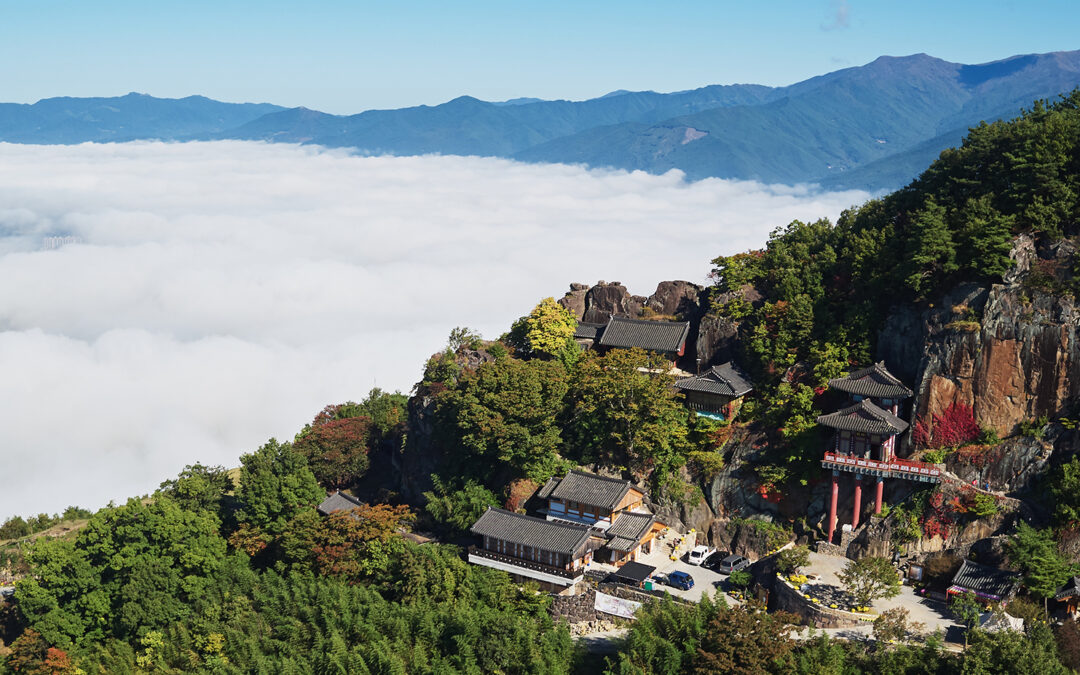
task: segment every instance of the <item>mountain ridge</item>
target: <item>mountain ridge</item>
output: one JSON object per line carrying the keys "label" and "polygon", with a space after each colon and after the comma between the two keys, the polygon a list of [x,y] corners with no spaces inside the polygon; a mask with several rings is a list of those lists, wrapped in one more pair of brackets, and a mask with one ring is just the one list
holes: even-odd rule
{"label": "mountain ridge", "polygon": [[1080,51],[1019,55],[981,64],[957,64],[922,53],[905,56],[881,56],[867,64],[841,69],[782,87],[747,84],[712,85],[670,93],[618,90],[584,101],[518,98],[490,103],[465,94],[440,104],[335,115],[303,107],[288,108],[262,103],[223,103],[197,95],[175,100],[134,93],[112,98],[57,97],[30,104],[0,104],[0,141],[55,144],[156,139],[180,141],[215,140],[254,140],[355,148],[365,154],[408,155],[435,154],[503,157],[528,162],[583,164],[592,167],[663,173],[676,168],[692,181],[710,177],[757,180],[768,183],[815,183],[831,189],[893,189],[909,182],[945,148],[962,138],[967,129],[981,122],[1012,117],[1038,99],[1052,99],[1080,85]]}

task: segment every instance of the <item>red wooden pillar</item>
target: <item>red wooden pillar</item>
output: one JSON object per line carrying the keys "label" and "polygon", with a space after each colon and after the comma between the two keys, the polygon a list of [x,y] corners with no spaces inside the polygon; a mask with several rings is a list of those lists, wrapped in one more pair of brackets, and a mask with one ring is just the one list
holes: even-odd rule
{"label": "red wooden pillar", "polygon": [[883,477],[878,477],[876,485],[875,506],[875,514],[881,514],[883,503]]}
{"label": "red wooden pillar", "polygon": [[862,484],[861,475],[856,474],[855,479],[854,506],[852,525],[853,530],[857,528],[859,523],[861,506],[861,498]]}
{"label": "red wooden pillar", "polygon": [[828,525],[828,541],[832,544],[837,519],[836,515],[838,495],[838,472],[834,470],[832,473],[831,496]]}

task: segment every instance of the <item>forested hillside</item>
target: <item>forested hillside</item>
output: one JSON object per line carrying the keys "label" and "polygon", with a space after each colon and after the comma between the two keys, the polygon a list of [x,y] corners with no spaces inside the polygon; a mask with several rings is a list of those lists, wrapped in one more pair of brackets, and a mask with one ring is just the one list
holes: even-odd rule
{"label": "forested hillside", "polygon": [[[431,360],[411,397],[374,390],[360,402],[328,406],[289,442],[270,441],[242,456],[239,471],[193,464],[154,493],[94,512],[67,511],[71,531],[49,530],[52,518],[8,520],[0,530],[0,572],[19,577],[13,598],[0,601],[0,673],[573,673],[790,673],[1068,672],[1080,666],[1076,623],[1050,626],[1035,603],[1024,632],[974,632],[964,655],[943,651],[941,635],[912,646],[791,638],[790,615],[708,601],[692,606],[665,600],[647,604],[613,656],[588,655],[549,614],[550,597],[497,571],[464,562],[461,533],[491,504],[516,509],[548,478],[580,465],[647,485],[657,505],[676,519],[701,510],[719,472],[733,470],[733,445],[753,437],[755,465],[734,467],[779,490],[799,515],[811,509],[803,491],[818,479],[822,433],[812,422],[828,400],[827,380],[881,356],[897,313],[947,311],[951,324],[939,334],[919,334],[919,373],[926,374],[935,340],[969,343],[991,312],[973,305],[940,306],[959,284],[1016,294],[1016,320],[1052,324],[1070,356],[1078,325],[1072,306],[1080,287],[1076,240],[1080,233],[1080,90],[1052,104],[1038,103],[1016,120],[979,126],[905,189],[845,212],[835,224],[823,221],[779,226],[762,250],[714,259],[711,314],[736,330],[737,356],[757,387],[734,422],[699,418],[684,407],[660,356],[639,350],[581,351],[574,339],[576,318],[552,299],[545,299],[493,341],[460,328]],[[999,521],[1008,562],[1023,573],[1028,595],[1045,603],[1069,575],[1080,573],[1080,460],[1074,397],[1033,397],[1028,418],[1007,428],[986,416],[977,437],[934,445],[931,426],[911,441],[913,450],[957,454],[1015,448],[1004,437],[1047,439],[1029,492],[1016,493],[1033,525]],[[946,507],[923,490],[874,526],[907,518],[909,541],[953,541],[940,533]],[[814,523],[765,510],[724,515],[755,518],[788,537],[816,538]],[[315,506],[338,488],[349,488],[362,503],[354,514],[321,515]],[[1066,393],[1080,385],[1077,361],[1060,367]],[[1030,242],[1031,253],[1019,269],[1018,242]],[[993,515],[966,509],[968,522]]]}

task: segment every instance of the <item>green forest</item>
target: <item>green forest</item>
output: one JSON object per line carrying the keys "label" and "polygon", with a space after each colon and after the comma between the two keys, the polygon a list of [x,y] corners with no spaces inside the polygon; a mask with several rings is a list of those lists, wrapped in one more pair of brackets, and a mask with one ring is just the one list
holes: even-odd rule
{"label": "green forest", "polygon": [[[550,597],[493,569],[466,564],[461,545],[468,527],[489,506],[515,507],[548,479],[578,465],[601,465],[643,482],[661,500],[692,505],[703,497],[695,479],[720,467],[730,424],[697,417],[684,407],[657,355],[638,350],[581,351],[574,341],[575,317],[549,297],[493,340],[456,328],[443,351],[429,361],[412,397],[375,390],[361,401],[327,406],[290,441],[271,440],[242,456],[238,470],[193,464],[149,495],[91,512],[74,507],[57,516],[11,517],[0,528],[0,568],[14,569],[19,579],[13,599],[0,602],[0,674],[15,673],[717,673],[1067,673],[1080,667],[1080,635],[1074,623],[1054,628],[1033,614],[1023,632],[973,633],[966,653],[947,652],[939,635],[916,645],[793,637],[793,617],[750,604],[734,609],[720,600],[689,606],[666,598],[645,605],[615,655],[591,655],[549,614]],[[768,464],[758,468],[776,483],[804,479],[814,471],[819,398],[828,380],[872,359],[878,330],[890,305],[932,302],[958,281],[999,281],[1010,267],[1013,237],[1026,232],[1041,244],[1080,236],[1080,90],[1054,103],[1039,102],[1015,120],[974,127],[960,148],[945,151],[911,186],[844,212],[836,222],[793,223],[777,229],[761,250],[713,259],[713,313],[740,322],[740,363],[755,378],[756,390],[740,412],[739,423],[769,429]],[[384,481],[388,454],[412,452],[426,442],[437,463],[420,503],[407,503]],[[1072,460],[1047,485],[1059,499],[1053,527],[1072,527],[1080,510],[1080,460]],[[1074,298],[1080,289],[1076,256],[1072,268],[1040,267],[1027,277],[1031,288]],[[1051,561],[1055,529],[1018,534],[1016,559]],[[354,514],[321,515],[315,508],[331,490],[351,488],[366,501]],[[1054,579],[1075,570],[1059,555]],[[748,286],[762,294],[760,303],[744,299]],[[421,543],[413,532],[433,533],[439,540]]]}

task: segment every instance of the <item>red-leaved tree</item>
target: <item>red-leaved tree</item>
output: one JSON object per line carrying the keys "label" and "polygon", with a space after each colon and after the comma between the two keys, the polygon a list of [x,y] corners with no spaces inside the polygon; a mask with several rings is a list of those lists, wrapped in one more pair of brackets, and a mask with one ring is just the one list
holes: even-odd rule
{"label": "red-leaved tree", "polygon": [[954,402],[944,409],[940,415],[931,415],[931,420],[929,424],[922,418],[917,419],[913,433],[913,439],[917,446],[933,448],[956,447],[977,439],[980,435],[981,431],[974,418],[973,407],[959,402]]}
{"label": "red-leaved tree", "polygon": [[339,489],[351,485],[365,473],[369,465],[368,455],[371,420],[367,417],[325,418],[321,413],[311,426],[299,435],[294,443],[294,449],[305,457],[313,474],[324,487]]}

